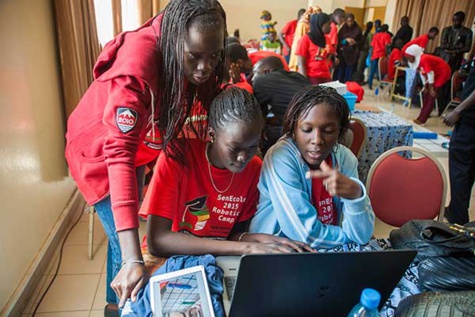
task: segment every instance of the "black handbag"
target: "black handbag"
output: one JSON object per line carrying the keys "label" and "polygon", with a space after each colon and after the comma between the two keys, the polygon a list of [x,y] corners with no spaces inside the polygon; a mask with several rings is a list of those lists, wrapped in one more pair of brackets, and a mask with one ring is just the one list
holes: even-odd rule
{"label": "black handbag", "polygon": [[430,257],[443,256],[472,256],[475,249],[475,229],[466,226],[462,226],[455,224],[444,223],[432,220],[410,220],[398,229],[391,230],[389,239],[394,249],[413,249],[418,251],[415,263]]}
{"label": "black handbag", "polygon": [[469,257],[435,257],[426,259],[420,262],[418,266],[419,284],[419,288],[423,291],[454,291],[475,290],[475,256]]}
{"label": "black handbag", "polygon": [[442,293],[436,292],[423,293],[410,296],[400,302],[394,314],[395,317],[471,317],[475,316],[475,291],[467,291],[463,292],[446,292]]}

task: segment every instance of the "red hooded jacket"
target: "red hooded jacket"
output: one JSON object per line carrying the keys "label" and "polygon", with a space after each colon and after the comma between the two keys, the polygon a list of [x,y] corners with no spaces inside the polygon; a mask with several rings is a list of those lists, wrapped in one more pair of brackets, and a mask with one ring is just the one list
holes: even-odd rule
{"label": "red hooded jacket", "polygon": [[[159,43],[161,16],[150,20],[137,30],[122,33],[106,45],[99,56],[94,69],[94,81],[86,92],[68,120],[66,139],[66,157],[71,173],[87,202],[92,205],[100,201],[110,194],[112,207],[117,231],[138,227],[138,199],[135,160],[139,145],[144,141],[147,133],[155,124],[152,118],[160,105],[156,105],[158,81],[159,58],[157,48]],[[158,157],[160,145],[155,145]]]}

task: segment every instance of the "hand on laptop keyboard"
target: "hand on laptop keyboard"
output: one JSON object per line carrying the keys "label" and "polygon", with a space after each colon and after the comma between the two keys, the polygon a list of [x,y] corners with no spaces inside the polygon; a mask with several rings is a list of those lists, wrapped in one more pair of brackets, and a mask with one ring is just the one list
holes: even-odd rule
{"label": "hand on laptop keyboard", "polygon": [[[275,245],[279,249],[288,251],[280,251],[285,253],[296,252],[317,252],[306,244],[299,241],[292,240],[282,237],[277,237],[272,235],[266,234],[247,234],[243,236],[241,241],[248,242],[257,242],[265,244]],[[264,252],[267,253],[276,253],[274,252]]]}

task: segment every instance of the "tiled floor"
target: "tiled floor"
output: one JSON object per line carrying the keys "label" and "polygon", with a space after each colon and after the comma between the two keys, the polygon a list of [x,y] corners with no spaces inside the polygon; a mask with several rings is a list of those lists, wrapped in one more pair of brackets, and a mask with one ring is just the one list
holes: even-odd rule
{"label": "tiled floor", "polygon": [[[68,316],[72,317],[103,316],[103,308],[105,304],[105,268],[107,244],[107,240],[96,215],[95,220],[95,235],[94,246],[95,256],[93,260],[89,260],[87,252],[88,236],[88,215],[84,215],[71,233],[64,246],[62,262],[58,275],[37,311],[36,315],[46,317],[55,317]],[[374,92],[366,90],[365,103],[378,106],[383,109],[390,111],[411,122],[418,114],[419,108],[406,109],[399,103],[390,103],[388,98],[380,96],[375,97]],[[47,286],[53,277],[59,256],[56,256],[43,278],[36,293],[25,310],[23,316],[31,316],[35,306]],[[450,129],[443,124],[439,118],[435,117],[429,119],[424,128],[441,134],[445,133]],[[387,237],[391,227],[377,220],[375,231],[376,237]],[[437,156],[447,172],[448,160],[443,151]],[[475,220],[475,191],[472,195],[470,215],[472,220]],[[141,234],[145,229],[145,223],[141,222]],[[414,129],[421,129],[419,126]]]}

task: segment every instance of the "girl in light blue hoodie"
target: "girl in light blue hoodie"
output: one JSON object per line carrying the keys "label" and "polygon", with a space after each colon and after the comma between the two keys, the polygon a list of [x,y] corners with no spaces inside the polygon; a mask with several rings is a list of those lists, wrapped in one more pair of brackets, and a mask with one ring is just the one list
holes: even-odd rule
{"label": "girl in light blue hoodie", "polygon": [[251,232],[267,233],[307,243],[313,248],[329,248],[350,242],[366,244],[372,236],[374,228],[374,214],[364,186],[358,179],[357,168],[357,160],[350,150],[338,143],[342,138],[349,125],[349,110],[345,99],[337,93],[335,89],[317,86],[308,86],[294,96],[284,117],[284,135],[268,152],[264,159],[259,183],[260,199],[257,210],[250,227]]}

